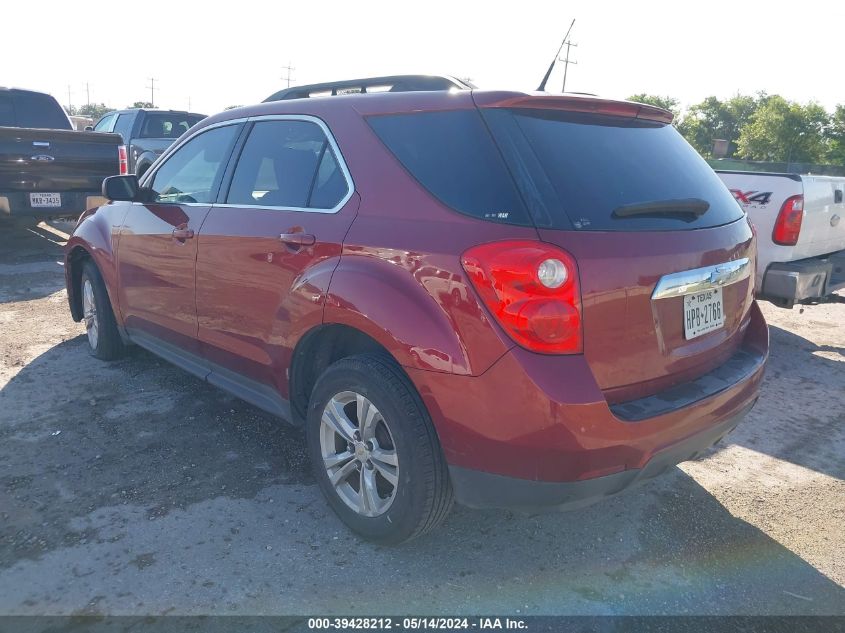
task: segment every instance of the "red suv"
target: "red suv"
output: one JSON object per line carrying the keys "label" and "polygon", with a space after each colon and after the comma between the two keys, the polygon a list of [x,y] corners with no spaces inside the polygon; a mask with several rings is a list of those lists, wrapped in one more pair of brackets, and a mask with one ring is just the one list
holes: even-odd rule
{"label": "red suv", "polygon": [[441,522],[453,504],[528,509],[578,506],[619,492],[705,450],[733,429],[757,399],[768,350],[768,329],[753,296],[755,237],[741,209],[716,175],[671,125],[671,113],[646,105],[574,95],[385,87],[377,91],[346,95],[278,100],[222,113],[196,124],[142,176],[114,176],[102,185],[108,204],[84,213],[66,249],[67,290],[73,319],[85,321],[92,354],[106,360],[119,357],[129,343],[137,344],[294,425],[304,426],[317,480],[333,509],[350,528],[369,539],[392,544],[422,534]]}

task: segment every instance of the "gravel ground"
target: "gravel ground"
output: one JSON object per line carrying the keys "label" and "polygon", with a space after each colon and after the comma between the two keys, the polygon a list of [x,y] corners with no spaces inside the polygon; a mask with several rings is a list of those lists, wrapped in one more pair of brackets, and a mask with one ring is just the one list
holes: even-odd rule
{"label": "gravel ground", "polygon": [[763,304],[772,334],[772,355],[760,402],[734,434],[705,457],[627,494],[579,511],[534,517],[457,508],[438,532],[398,548],[381,548],[360,541],[345,530],[323,501],[308,471],[302,436],[259,411],[139,350],[116,363],[103,363],[88,356],[83,327],[69,318],[60,259],[65,223],[33,229],[0,229],[0,614],[445,614],[490,612],[519,614],[845,614],[845,300],[788,311]]}

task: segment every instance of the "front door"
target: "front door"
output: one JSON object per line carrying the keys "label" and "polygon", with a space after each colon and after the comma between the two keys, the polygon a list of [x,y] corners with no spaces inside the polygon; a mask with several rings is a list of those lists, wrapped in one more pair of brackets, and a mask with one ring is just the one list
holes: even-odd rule
{"label": "front door", "polygon": [[125,325],[132,336],[150,336],[198,355],[195,286],[195,268],[198,233],[216,195],[230,152],[240,128],[237,124],[210,129],[188,140],[167,158],[145,182],[145,189],[149,190],[149,202],[132,203],[121,232],[118,250],[119,303]]}
{"label": "front door", "polygon": [[224,380],[234,380],[288,396],[286,373],[294,343],[301,332],[321,322],[323,302],[331,274],[339,260],[343,239],[357,211],[358,198],[353,192],[351,180],[325,125],[314,118],[277,116],[254,121],[219,202],[211,208],[199,236],[197,264],[197,296],[198,336],[205,356],[220,373],[233,373]]}

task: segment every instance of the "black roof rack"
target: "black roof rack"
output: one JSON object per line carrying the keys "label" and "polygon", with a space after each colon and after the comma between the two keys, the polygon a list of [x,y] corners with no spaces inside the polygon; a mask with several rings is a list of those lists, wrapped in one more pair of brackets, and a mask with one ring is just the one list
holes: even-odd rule
{"label": "black roof rack", "polygon": [[293,87],[278,91],[264,100],[265,102],[343,94],[351,94],[375,92],[439,91],[452,89],[465,90],[476,88],[470,82],[447,76],[421,75],[396,75],[389,76],[365,78],[307,85]]}

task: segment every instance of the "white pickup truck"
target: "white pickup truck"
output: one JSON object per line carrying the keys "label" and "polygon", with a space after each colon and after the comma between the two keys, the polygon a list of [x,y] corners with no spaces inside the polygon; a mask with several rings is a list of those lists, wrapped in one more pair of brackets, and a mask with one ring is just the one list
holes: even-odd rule
{"label": "white pickup truck", "polygon": [[718,175],[747,213],[757,233],[758,251],[755,286],[758,298],[765,299],[781,307],[792,308],[795,303],[813,303],[845,287],[845,177],[835,177],[755,172],[717,171]]}

